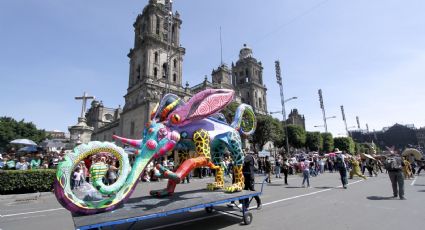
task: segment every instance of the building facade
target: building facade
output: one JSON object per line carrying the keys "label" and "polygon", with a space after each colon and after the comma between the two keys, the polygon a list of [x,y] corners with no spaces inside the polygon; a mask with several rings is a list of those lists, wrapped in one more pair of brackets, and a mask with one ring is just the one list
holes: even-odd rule
{"label": "building facade", "polygon": [[[210,83],[206,75],[204,81],[192,87],[187,83],[183,87],[183,58],[186,50],[180,44],[180,33],[182,22],[179,13],[169,14],[170,10],[168,1],[150,0],[149,3],[137,17],[134,25],[134,46],[128,54],[130,67],[129,71],[127,92],[124,96],[125,104],[123,108],[107,108],[97,101],[93,101],[86,115],[88,125],[95,127],[91,140],[112,141],[112,134],[134,139],[139,139],[152,110],[155,106],[166,93],[172,93],[186,100],[196,93],[209,88],[223,88],[235,90],[235,101],[243,102],[251,105],[256,113],[267,114],[266,87],[263,83],[262,66],[252,55],[252,50],[245,45],[240,52],[238,61],[230,69],[227,65],[222,63],[217,69],[213,69]],[[171,14],[172,20],[168,18]]]}
{"label": "building facade", "polygon": [[304,115],[299,114],[297,109],[292,109],[288,116],[288,119],[286,120],[286,124],[291,124],[301,126],[305,131],[305,119]]}

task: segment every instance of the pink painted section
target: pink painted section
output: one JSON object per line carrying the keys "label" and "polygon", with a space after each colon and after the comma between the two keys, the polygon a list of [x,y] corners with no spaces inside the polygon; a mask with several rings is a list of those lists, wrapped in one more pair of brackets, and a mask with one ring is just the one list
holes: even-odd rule
{"label": "pink painted section", "polygon": [[131,139],[120,137],[116,135],[114,135],[111,137],[117,140],[120,140],[122,143],[131,145],[132,146],[138,148],[140,148],[141,144],[143,140],[137,140]]}
{"label": "pink painted section", "polygon": [[234,95],[234,91],[226,89],[209,89],[200,92],[196,94],[184,105],[178,108],[172,113],[168,117],[169,121],[174,114],[178,114],[182,121],[177,125],[182,126],[196,120],[200,120],[205,118],[220,111],[225,108],[228,104],[232,102]]}

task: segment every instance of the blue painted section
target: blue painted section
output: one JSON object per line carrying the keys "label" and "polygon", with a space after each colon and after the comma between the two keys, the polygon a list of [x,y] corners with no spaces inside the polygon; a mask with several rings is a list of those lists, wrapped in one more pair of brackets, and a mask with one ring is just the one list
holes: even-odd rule
{"label": "blue painted section", "polygon": [[262,186],[261,191],[261,192],[251,194],[242,196],[235,197],[227,199],[209,203],[201,204],[190,207],[172,210],[170,211],[158,213],[142,216],[119,220],[92,225],[82,226],[80,226],[80,230],[97,228],[110,226],[128,223],[142,221],[144,220],[157,218],[164,217],[175,214],[187,212],[193,210],[202,209],[208,207],[214,206],[244,199],[250,198],[256,196],[260,196],[262,193],[264,183],[265,179]]}

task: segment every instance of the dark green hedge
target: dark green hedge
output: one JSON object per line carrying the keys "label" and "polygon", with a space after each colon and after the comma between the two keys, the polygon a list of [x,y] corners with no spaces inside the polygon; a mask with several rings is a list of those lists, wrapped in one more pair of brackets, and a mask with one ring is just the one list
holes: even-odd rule
{"label": "dark green hedge", "polygon": [[56,169],[38,169],[36,170],[0,170],[0,194],[15,194],[37,192],[41,192],[52,191],[53,189],[54,178],[56,173]]}

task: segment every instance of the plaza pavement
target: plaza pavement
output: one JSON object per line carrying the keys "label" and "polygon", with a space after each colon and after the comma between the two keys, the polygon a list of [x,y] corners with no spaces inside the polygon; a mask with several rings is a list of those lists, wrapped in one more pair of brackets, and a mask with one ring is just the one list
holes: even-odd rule
{"label": "plaza pavement", "polygon": [[[342,189],[338,173],[326,173],[317,177],[311,177],[311,188],[300,188],[302,177],[298,175],[289,176],[289,185],[284,185],[283,179],[272,178],[272,184],[265,184],[262,199],[264,207],[260,210],[250,210],[253,214],[253,222],[248,226],[241,224],[241,219],[219,211],[208,214],[203,210],[195,211],[142,222],[135,225],[133,229],[168,229],[172,230],[185,229],[292,229],[302,230],[307,229],[350,229],[399,230],[407,227],[415,229],[425,225],[425,196],[425,173],[413,180],[405,180],[405,188],[407,200],[391,199],[392,194],[391,185],[387,174],[383,173],[363,181],[358,178],[349,181],[348,189]],[[54,195],[50,193],[41,193],[41,194],[7,195],[0,196],[0,230],[29,229],[36,230],[47,229],[73,229],[74,225],[70,213],[59,205]],[[178,184],[176,192],[202,188],[214,178],[206,178],[202,179],[193,179],[190,184]],[[147,195],[149,190],[165,187],[166,181],[139,184],[133,197]],[[116,229],[126,229],[127,224],[113,228]],[[261,181],[261,177],[257,175],[257,183]],[[261,184],[257,184],[256,189],[260,189]],[[231,211],[226,207],[219,207]]]}

